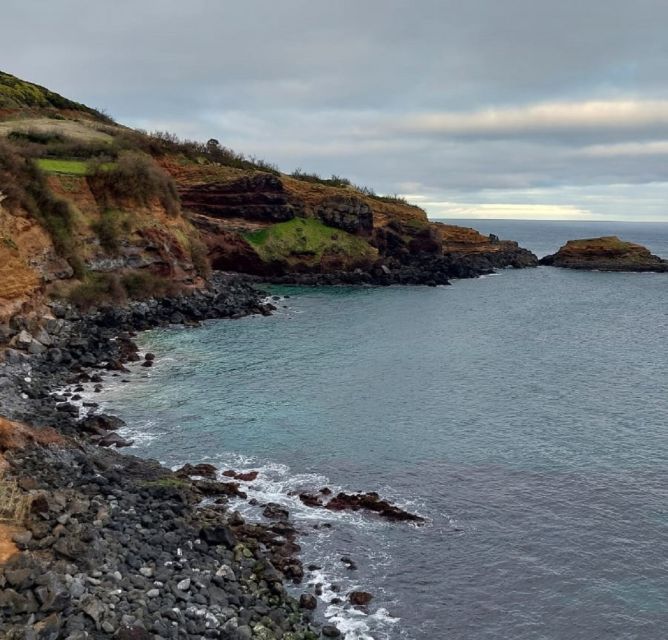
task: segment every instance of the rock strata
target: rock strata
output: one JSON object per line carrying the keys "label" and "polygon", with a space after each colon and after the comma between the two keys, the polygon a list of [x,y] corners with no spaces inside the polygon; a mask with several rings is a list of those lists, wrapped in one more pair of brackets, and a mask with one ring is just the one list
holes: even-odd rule
{"label": "rock strata", "polygon": [[627,271],[640,272],[645,271],[668,272],[668,261],[654,255],[645,247],[641,245],[620,240],[616,235],[596,238],[569,241],[554,254],[546,256],[539,261],[541,265],[552,266],[582,270],[617,271]]}

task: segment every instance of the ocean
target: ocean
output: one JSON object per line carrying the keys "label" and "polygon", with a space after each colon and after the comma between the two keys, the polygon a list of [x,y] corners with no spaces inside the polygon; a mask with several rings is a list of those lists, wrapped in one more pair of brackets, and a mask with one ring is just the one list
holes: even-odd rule
{"label": "ocean", "polygon": [[[456,282],[447,287],[271,288],[279,309],[273,316],[209,322],[197,329],[172,328],[146,332],[139,337],[141,349],[157,354],[154,369],[133,368],[132,384],[110,383],[97,397],[104,409],[125,418],[136,444],[127,451],[176,466],[210,461],[222,470],[260,470],[259,478],[246,487],[250,497],[286,505],[300,530],[304,565],[316,565],[295,594],[324,585],[317,616],[334,621],[350,640],[525,640],[662,639],[668,631],[668,274],[580,272],[541,267]],[[555,251],[566,239],[617,234],[668,258],[668,224],[496,221],[450,221],[514,240],[541,255]],[[305,507],[292,493],[324,488],[372,491],[427,519],[425,526],[390,523],[362,513],[336,513]],[[375,595],[366,613],[329,601],[356,588]],[[248,518],[262,520],[261,509],[241,500],[234,505]],[[340,557],[350,556],[359,568],[350,571]]]}

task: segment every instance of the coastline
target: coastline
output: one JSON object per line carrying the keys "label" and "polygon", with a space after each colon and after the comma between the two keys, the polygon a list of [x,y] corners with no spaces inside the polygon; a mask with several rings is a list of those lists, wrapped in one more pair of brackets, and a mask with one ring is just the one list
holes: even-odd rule
{"label": "coastline", "polygon": [[[226,509],[226,495],[238,493],[240,485],[179,475],[155,462],[112,451],[110,446],[126,444],[113,431],[119,425],[107,417],[78,420],[80,409],[53,391],[66,385],[101,380],[101,372],[120,376],[125,361],[137,359],[132,332],[167,324],[194,324],[209,318],[236,318],[254,313],[271,314],[271,306],[262,302],[263,293],[234,278],[221,276],[212,290],[177,299],[164,299],[82,316],[65,307],[52,304],[51,347],[33,355],[10,349],[0,370],[0,411],[6,417],[0,447],[7,466],[4,478],[15,482],[28,507],[25,530],[10,533],[17,551],[0,570],[3,589],[0,604],[7,638],[70,638],[74,640],[93,637],[144,638],[218,637],[307,639],[340,635],[330,624],[319,629],[312,623],[311,602],[307,597],[300,603],[286,593],[284,583],[302,579],[294,528],[283,519],[268,525],[246,524],[239,514]],[[212,497],[213,504],[201,506],[203,497]]]}

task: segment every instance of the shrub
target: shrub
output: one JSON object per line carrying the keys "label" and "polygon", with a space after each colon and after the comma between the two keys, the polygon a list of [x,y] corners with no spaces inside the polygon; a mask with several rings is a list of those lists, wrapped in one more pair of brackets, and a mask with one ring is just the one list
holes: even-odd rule
{"label": "shrub", "polygon": [[58,254],[68,260],[76,275],[81,275],[82,271],[81,263],[74,238],[73,215],[68,203],[54,195],[48,185],[44,175],[29,156],[21,155],[4,142],[0,142],[0,190],[5,196],[4,205],[9,209],[23,209],[35,218],[49,234],[55,249]]}
{"label": "shrub", "polygon": [[110,253],[116,253],[120,247],[120,239],[123,234],[129,234],[131,230],[129,220],[120,212],[112,210],[107,210],[102,215],[99,220],[91,224],[91,227],[98,237],[101,246]]}
{"label": "shrub", "polygon": [[118,150],[138,149],[154,157],[159,157],[170,154],[183,156],[193,162],[207,161],[213,163],[245,170],[257,170],[277,175],[281,174],[276,166],[253,156],[246,156],[222,145],[217,140],[211,139],[207,143],[185,139],[180,139],[174,134],[162,131],[148,132],[140,130],[123,132],[115,135],[114,144]]}
{"label": "shrub", "polygon": [[46,145],[52,143],[63,143],[67,139],[61,134],[56,132],[32,130],[16,130],[9,133],[8,139],[12,141],[24,142],[30,142],[35,144]]}
{"label": "shrub", "polygon": [[89,310],[96,307],[108,306],[122,304],[127,301],[127,294],[117,274],[91,273],[87,275],[82,283],[71,289],[67,297],[72,304],[82,310]]}
{"label": "shrub", "polygon": [[98,161],[90,162],[88,182],[95,196],[108,209],[117,204],[121,204],[129,200],[149,206],[154,199],[158,199],[170,215],[177,215],[180,211],[180,202],[176,186],[172,177],[160,167],[147,155],[137,152],[123,152],[113,166]]}
{"label": "shrub", "polygon": [[147,271],[133,271],[122,276],[121,281],[123,287],[128,297],[134,299],[143,299],[153,297],[163,297],[179,293],[179,287],[166,277],[157,275]]}
{"label": "shrub", "polygon": [[211,277],[211,265],[208,256],[208,251],[206,245],[201,240],[194,238],[190,238],[190,247],[191,259],[196,272],[199,276],[207,280]]}

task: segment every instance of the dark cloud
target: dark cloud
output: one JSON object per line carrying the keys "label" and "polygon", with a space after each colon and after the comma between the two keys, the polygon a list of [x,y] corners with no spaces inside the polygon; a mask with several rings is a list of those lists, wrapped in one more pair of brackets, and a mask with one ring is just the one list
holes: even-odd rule
{"label": "dark cloud", "polygon": [[[410,192],[426,202],[463,204],[473,216],[473,206],[517,204],[519,215],[528,215],[524,206],[542,205],[536,216],[559,207],[595,215],[668,218],[656,205],[656,185],[665,183],[668,152],[668,47],[664,32],[668,17],[668,2],[656,0],[502,0],[339,0],[327,3],[302,0],[175,1],[119,0],[111,4],[76,0],[4,0],[0,58],[2,68],[94,106],[105,108],[121,121],[151,129],[166,128],[192,137],[215,137],[236,148],[275,161],[284,169],[302,168],[345,175],[386,192]],[[629,199],[619,194],[619,185],[633,185],[640,206],[622,212]],[[448,211],[448,205],[431,204],[430,212]],[[643,188],[654,193],[644,199]]]}

